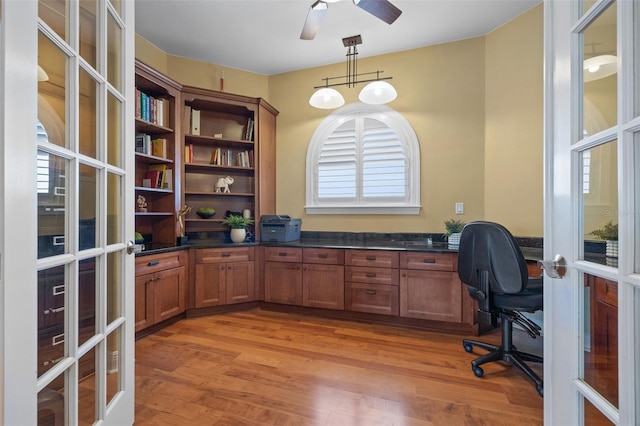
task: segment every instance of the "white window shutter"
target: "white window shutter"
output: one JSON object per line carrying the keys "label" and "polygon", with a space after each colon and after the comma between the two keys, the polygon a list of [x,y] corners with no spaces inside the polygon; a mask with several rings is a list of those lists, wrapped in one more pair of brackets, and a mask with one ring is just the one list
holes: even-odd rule
{"label": "white window shutter", "polygon": [[362,137],[363,154],[362,158],[363,182],[362,194],[364,199],[383,199],[404,201],[406,193],[406,160],[401,141],[393,130],[380,121],[373,119],[365,119]]}
{"label": "white window shutter", "polygon": [[355,200],[357,195],[356,181],[357,165],[357,154],[355,120],[349,120],[337,129],[327,138],[321,151],[318,163],[318,199],[323,200],[339,199],[343,201],[348,200]]}

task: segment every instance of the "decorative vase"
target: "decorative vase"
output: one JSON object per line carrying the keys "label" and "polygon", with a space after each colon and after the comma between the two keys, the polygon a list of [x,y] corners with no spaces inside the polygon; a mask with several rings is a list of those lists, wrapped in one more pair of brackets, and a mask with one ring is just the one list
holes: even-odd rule
{"label": "decorative vase", "polygon": [[240,243],[245,241],[246,235],[246,229],[242,228],[238,229],[231,229],[230,234],[231,240],[235,243]]}
{"label": "decorative vase", "polygon": [[460,241],[461,233],[453,233],[448,236],[448,247],[451,248],[458,248],[459,246]]}

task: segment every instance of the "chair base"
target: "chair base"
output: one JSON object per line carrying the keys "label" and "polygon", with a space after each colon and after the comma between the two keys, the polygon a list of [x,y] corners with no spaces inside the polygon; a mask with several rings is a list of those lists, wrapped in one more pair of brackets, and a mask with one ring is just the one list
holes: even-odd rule
{"label": "chair base", "polygon": [[512,321],[508,318],[502,317],[501,325],[502,329],[502,341],[500,346],[498,346],[482,342],[465,339],[462,344],[466,352],[472,352],[475,347],[489,351],[489,353],[482,355],[471,362],[472,370],[477,377],[482,377],[484,372],[480,365],[490,362],[499,361],[504,361],[516,367],[526,374],[534,383],[540,396],[543,396],[543,382],[540,378],[524,361],[543,363],[543,358],[539,356],[518,351],[512,343]]}

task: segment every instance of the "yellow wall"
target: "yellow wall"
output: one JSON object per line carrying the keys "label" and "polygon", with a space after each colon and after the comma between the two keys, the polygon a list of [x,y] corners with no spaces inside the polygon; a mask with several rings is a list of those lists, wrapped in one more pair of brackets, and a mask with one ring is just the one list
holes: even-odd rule
{"label": "yellow wall", "polygon": [[[486,218],[502,222],[517,235],[542,236],[542,6],[539,6],[487,36],[369,58],[359,58],[358,72],[384,70],[398,92],[398,98],[387,105],[404,115],[416,132],[421,148],[421,211],[419,215],[306,215],[304,211],[305,195],[305,167],[307,147],[315,129],[332,111],[314,109],[307,103],[314,86],[322,84],[321,78],[344,74],[343,51],[336,52],[337,64],[269,76],[225,68],[225,91],[267,99],[280,113],[277,119],[277,213],[302,218],[302,229],[309,231],[412,232],[443,232],[445,219],[454,218],[468,221]],[[185,85],[219,89],[220,66],[168,55],[143,39],[136,37],[136,57]],[[339,87],[347,103],[357,102],[358,88]],[[455,202],[465,202],[465,215],[454,215]],[[361,57],[366,51],[366,43],[359,48]]]}

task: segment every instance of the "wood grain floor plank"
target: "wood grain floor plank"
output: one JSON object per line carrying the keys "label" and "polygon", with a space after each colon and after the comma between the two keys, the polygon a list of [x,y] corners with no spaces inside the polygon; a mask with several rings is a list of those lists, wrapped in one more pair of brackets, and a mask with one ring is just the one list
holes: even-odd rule
{"label": "wood grain floor plank", "polygon": [[[465,353],[461,342],[466,336],[323,318],[256,309],[249,311],[185,319],[136,342],[136,425],[325,425],[329,426],[398,425],[542,425],[542,401],[531,382],[512,367],[497,364],[485,367],[485,378],[474,377],[469,362],[479,354]],[[496,343],[500,335],[494,332],[479,339]]]}

